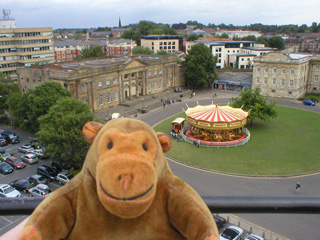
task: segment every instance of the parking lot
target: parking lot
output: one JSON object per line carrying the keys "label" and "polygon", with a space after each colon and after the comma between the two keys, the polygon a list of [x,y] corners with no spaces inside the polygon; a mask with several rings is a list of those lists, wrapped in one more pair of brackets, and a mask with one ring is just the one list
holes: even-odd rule
{"label": "parking lot", "polygon": [[[45,159],[39,159],[38,163],[32,164],[33,165],[26,164],[26,168],[14,170],[12,173],[6,175],[0,174],[0,184],[8,184],[13,181],[34,175],[37,171],[37,167],[41,165],[46,165],[50,166],[51,162],[50,158]],[[0,148],[0,150],[5,150],[9,153],[18,158],[26,154],[18,152],[18,148],[23,145],[28,143],[36,138],[36,137],[33,133],[19,129],[15,129],[15,128],[0,124],[0,132],[6,130],[12,131],[18,134],[20,138],[20,143],[14,144],[10,144],[6,146]],[[1,216],[0,221],[0,236],[6,232],[19,222],[23,220],[27,216],[19,215],[13,216]],[[54,181],[55,182],[49,182],[49,186],[53,191],[61,186],[58,182]],[[21,192],[21,196],[29,197],[27,193]]]}

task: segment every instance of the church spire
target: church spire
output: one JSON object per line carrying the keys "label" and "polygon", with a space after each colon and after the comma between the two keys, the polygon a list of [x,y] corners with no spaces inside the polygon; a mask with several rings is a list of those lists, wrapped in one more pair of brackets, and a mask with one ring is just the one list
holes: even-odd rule
{"label": "church spire", "polygon": [[117,27],[122,28],[120,16],[119,19],[119,26]]}

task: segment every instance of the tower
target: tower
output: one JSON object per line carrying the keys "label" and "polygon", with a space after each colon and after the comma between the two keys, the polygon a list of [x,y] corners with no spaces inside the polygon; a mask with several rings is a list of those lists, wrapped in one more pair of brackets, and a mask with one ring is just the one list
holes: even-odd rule
{"label": "tower", "polygon": [[119,19],[119,26],[117,27],[122,28],[120,16]]}

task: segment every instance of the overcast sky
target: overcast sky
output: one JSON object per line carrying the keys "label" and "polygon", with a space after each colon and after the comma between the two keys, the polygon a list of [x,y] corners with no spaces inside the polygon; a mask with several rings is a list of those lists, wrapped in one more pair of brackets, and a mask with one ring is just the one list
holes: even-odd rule
{"label": "overcast sky", "polygon": [[113,27],[118,25],[119,17],[121,18],[122,25],[127,25],[131,23],[137,23],[142,20],[152,21],[156,23],[185,23],[189,20],[194,20],[204,24],[213,23],[217,25],[221,23],[239,25],[249,25],[255,23],[261,23],[266,25],[305,24],[309,26],[314,22],[320,22],[320,0],[231,0],[227,1],[217,0],[0,0],[0,5],[2,9],[10,9],[12,18],[16,20],[18,28],[51,27],[55,29],[60,28],[68,28]]}

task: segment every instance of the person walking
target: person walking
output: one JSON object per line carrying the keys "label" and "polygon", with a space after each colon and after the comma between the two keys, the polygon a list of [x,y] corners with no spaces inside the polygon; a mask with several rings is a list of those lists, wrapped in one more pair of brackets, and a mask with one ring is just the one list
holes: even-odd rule
{"label": "person walking", "polygon": [[301,187],[301,183],[298,181],[296,184],[296,192],[298,192]]}

